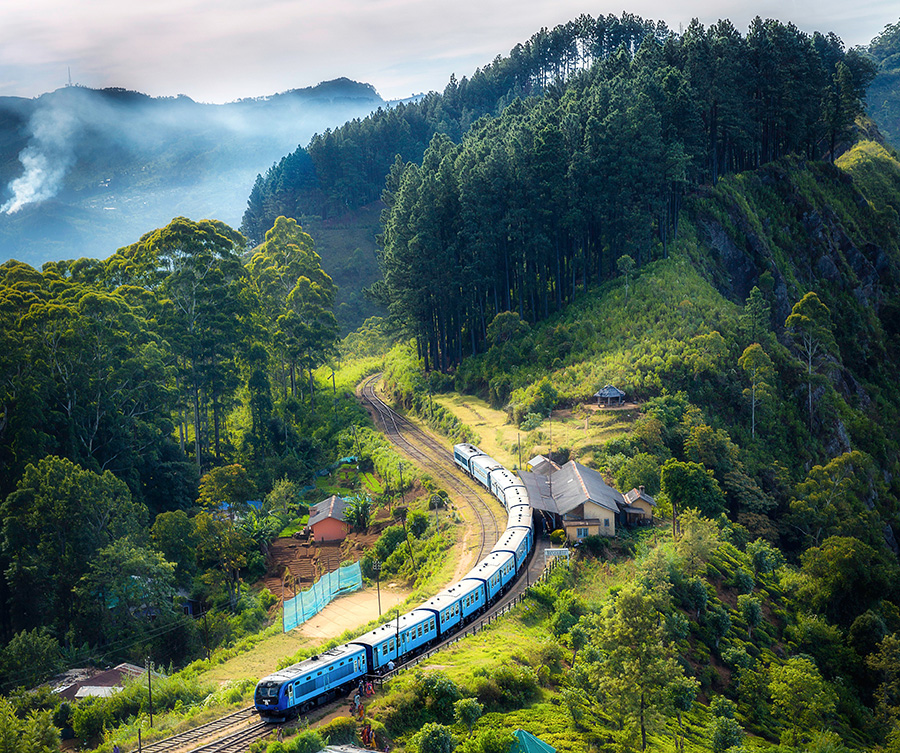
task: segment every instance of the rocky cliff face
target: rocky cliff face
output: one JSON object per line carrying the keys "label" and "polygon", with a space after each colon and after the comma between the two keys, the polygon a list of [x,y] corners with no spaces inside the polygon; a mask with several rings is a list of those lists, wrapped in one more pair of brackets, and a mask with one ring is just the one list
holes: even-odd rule
{"label": "rocky cliff face", "polygon": [[[870,416],[882,410],[887,394],[900,379],[900,328],[897,323],[900,298],[900,164],[886,149],[862,144],[833,165],[792,159],[769,165],[757,171],[725,179],[705,195],[694,197],[688,204],[688,213],[701,248],[697,254],[710,280],[725,297],[742,306],[755,285],[763,291],[771,307],[772,325],[783,344],[790,345],[783,326],[794,304],[808,291],[815,291],[830,310],[838,353],[819,369],[847,404]],[[835,456],[851,448],[851,434],[839,411],[833,410],[818,429],[829,453]],[[822,386],[812,395],[817,403],[827,398]]]}

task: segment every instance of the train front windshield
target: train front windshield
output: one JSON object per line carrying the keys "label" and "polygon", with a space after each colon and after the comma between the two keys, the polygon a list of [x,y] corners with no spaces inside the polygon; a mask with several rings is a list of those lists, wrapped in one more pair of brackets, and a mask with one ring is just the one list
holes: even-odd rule
{"label": "train front windshield", "polygon": [[279,686],[273,682],[272,684],[265,686],[259,686],[256,691],[256,697],[260,700],[268,698],[277,698],[279,693]]}

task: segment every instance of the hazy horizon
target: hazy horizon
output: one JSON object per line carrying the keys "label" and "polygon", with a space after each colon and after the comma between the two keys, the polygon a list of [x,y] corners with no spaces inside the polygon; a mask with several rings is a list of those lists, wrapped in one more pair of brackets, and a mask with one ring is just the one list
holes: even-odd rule
{"label": "hazy horizon", "polygon": [[765,2],[695,0],[676,9],[660,0],[637,0],[625,6],[605,4],[590,7],[567,0],[550,3],[505,0],[465,1],[448,8],[417,0],[385,0],[363,3],[345,0],[314,7],[277,0],[261,0],[252,6],[240,0],[162,0],[151,5],[122,4],[115,0],[96,0],[89,7],[52,0],[36,0],[0,10],[0,95],[33,98],[67,85],[70,71],[73,82],[90,88],[121,87],[159,97],[185,95],[198,102],[222,104],[250,97],[266,96],[343,77],[371,84],[385,100],[402,99],[417,93],[442,90],[451,75],[467,76],[544,27],[549,28],[587,13],[593,16],[626,12],[665,22],[676,31],[696,17],[706,25],[728,17],[743,34],[754,15],[791,22],[804,31],[836,32],[848,47],[866,44],[899,16],[895,0],[865,0],[850,7],[838,0]]}

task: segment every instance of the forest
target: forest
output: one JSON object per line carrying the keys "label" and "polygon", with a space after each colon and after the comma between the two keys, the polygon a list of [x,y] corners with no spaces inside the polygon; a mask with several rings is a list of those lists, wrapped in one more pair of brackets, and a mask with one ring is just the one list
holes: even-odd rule
{"label": "forest", "polygon": [[[99,655],[132,656],[155,646],[157,660],[182,662],[195,656],[204,638],[171,599],[177,588],[206,604],[224,606],[224,624],[214,634],[228,634],[228,614],[238,612],[240,572],[263,574],[265,545],[281,529],[263,513],[299,503],[298,489],[321,468],[333,462],[338,434],[365,420],[353,398],[318,398],[311,372],[335,353],[334,284],[322,270],[311,238],[292,220],[281,218],[251,256],[241,235],[219,221],[178,218],[106,259],[46,263],[40,272],[13,260],[0,265],[2,408],[0,415],[0,479],[2,499],[2,632],[13,647],[2,656],[5,687],[30,681],[61,661],[60,648],[70,652],[68,662]],[[141,619],[136,600],[160,612],[153,624]],[[159,586],[153,593],[127,587],[134,577]],[[265,618],[255,596],[246,595],[246,607],[257,612],[256,625]],[[118,608],[95,613],[104,593]],[[266,502],[254,513],[246,505],[253,498]],[[25,661],[31,652],[43,659]]]}
{"label": "forest", "polygon": [[[493,653],[475,670],[461,645],[463,672],[406,673],[372,711],[379,729],[412,753],[450,752],[455,723],[464,753],[501,753],[514,720],[547,732],[561,751],[685,749],[685,740],[724,753],[745,741],[797,750],[900,749],[898,685],[900,480],[900,370],[900,159],[865,116],[867,86],[895,60],[889,26],[872,55],[845,49],[839,38],[757,18],[744,36],[727,21],[674,34],[663,25],[625,15],[579,19],[530,40],[443,91],[321,134],[257,179],[240,232],[219,221],[178,218],[106,258],[0,265],[0,635],[0,692],[28,686],[76,662],[146,657],[178,667],[265,626],[276,598],[246,587],[264,570],[266,544],[278,533],[272,514],[297,506],[301,486],[354,448],[394,488],[384,449],[351,391],[356,382],[378,368],[391,399],[452,439],[482,439],[451,414],[449,396],[460,395],[502,412],[526,448],[589,464],[621,490],[644,486],[667,526],[584,543],[578,565],[535,589],[505,627],[483,637]],[[386,311],[339,342],[335,288],[302,218],[326,219],[381,200],[378,260],[383,277],[368,292]],[[553,411],[581,416],[602,384],[618,384],[640,408],[625,430],[576,447],[547,435]],[[134,686],[113,703],[86,706],[79,719],[97,740],[112,721],[139,724],[144,698]],[[25,737],[41,702],[17,695],[15,708],[0,700],[0,728],[18,712]],[[204,698],[198,685],[175,674],[169,707]],[[187,597],[202,603],[212,638],[176,606]],[[417,578],[400,547],[397,573]]]}
{"label": "forest", "polygon": [[409,324],[427,362],[443,369],[485,348],[488,323],[501,311],[516,311],[528,323],[543,319],[572,300],[577,291],[619,274],[619,259],[626,256],[638,267],[655,258],[665,258],[676,235],[684,198],[698,185],[715,185],[721,177],[795,154],[811,159],[833,159],[862,107],[861,100],[873,73],[871,65],[854,53],[844,53],[836,37],[808,36],[780,23],[757,21],[743,38],[725,21],[707,30],[696,24],[664,42],[648,35],[632,56],[624,47],[546,96],[517,102],[500,116],[477,122],[458,145],[442,134],[433,138],[420,165],[396,163],[386,184],[381,261],[384,279],[374,290],[393,316]]}

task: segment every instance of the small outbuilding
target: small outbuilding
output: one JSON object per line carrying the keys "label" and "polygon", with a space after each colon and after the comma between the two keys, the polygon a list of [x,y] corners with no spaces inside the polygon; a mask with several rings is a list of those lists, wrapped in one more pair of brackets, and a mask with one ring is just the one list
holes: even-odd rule
{"label": "small outbuilding", "polygon": [[542,455],[537,455],[526,463],[526,470],[545,476],[549,475],[560,469],[558,465],[551,460]]}
{"label": "small outbuilding", "polygon": [[653,519],[653,509],[656,505],[654,498],[646,493],[643,485],[642,485],[624,494],[624,505],[622,505],[622,511],[625,516],[626,523],[630,525],[645,524],[649,524]]}
{"label": "small outbuilding", "polygon": [[614,386],[607,384],[593,396],[597,399],[598,405],[605,406],[622,405],[625,398],[625,393],[621,390]]}
{"label": "small outbuilding", "polygon": [[333,495],[327,499],[311,507],[308,527],[315,541],[336,541],[343,540],[349,532],[349,524],[346,520],[345,515],[347,504],[344,500],[336,495]]}

